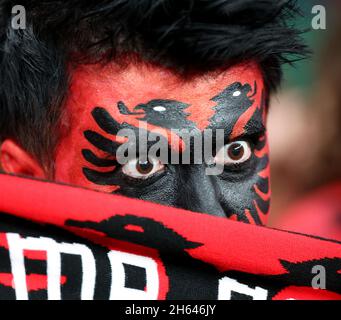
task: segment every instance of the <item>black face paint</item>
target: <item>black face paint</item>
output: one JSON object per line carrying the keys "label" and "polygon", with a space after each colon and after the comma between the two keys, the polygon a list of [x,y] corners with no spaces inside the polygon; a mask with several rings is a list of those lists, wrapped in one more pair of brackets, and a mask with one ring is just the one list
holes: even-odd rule
{"label": "black face paint", "polygon": [[[167,164],[164,171],[156,173],[147,179],[138,179],[127,176],[122,172],[122,168],[115,160],[115,153],[120,144],[116,141],[118,131],[125,128],[134,130],[138,136],[138,129],[131,120],[145,122],[156,127],[167,129],[178,129],[199,130],[194,121],[189,119],[191,114],[187,110],[191,103],[162,99],[155,99],[148,102],[138,104],[130,111],[123,101],[118,102],[117,109],[120,114],[125,116],[126,121],[117,122],[105,108],[97,107],[92,111],[92,115],[99,129],[106,133],[106,137],[98,132],[88,130],[84,132],[84,136],[93,147],[113,157],[109,160],[98,157],[95,153],[87,149],[82,150],[84,159],[92,165],[99,168],[107,168],[112,170],[104,172],[84,167],[83,172],[88,180],[96,184],[117,187],[115,193],[172,206],[223,217],[228,217],[249,223],[263,224],[269,209],[269,200],[270,196],[269,181],[267,143],[264,126],[264,114],[265,104],[264,93],[260,105],[255,105],[255,96],[257,92],[257,85],[243,84],[236,81],[210,100],[216,103],[212,108],[215,113],[209,119],[208,130],[224,129],[226,136],[226,144],[236,141],[247,141],[253,151],[249,160],[244,163],[225,166],[224,172],[218,176],[206,176],[206,164],[177,165]],[[241,135],[233,137],[236,127],[245,121]]]}
{"label": "black face paint", "polygon": [[230,119],[231,117],[231,113],[240,114],[244,113],[246,110],[252,106],[253,102],[248,95],[252,89],[249,84],[243,85],[240,83],[234,83],[228,87],[222,92],[210,100],[216,102],[216,106],[214,107],[215,113],[210,120],[211,125],[209,126],[213,129],[221,128],[225,129],[230,129],[230,133],[232,130],[232,125],[235,123],[231,123]]}

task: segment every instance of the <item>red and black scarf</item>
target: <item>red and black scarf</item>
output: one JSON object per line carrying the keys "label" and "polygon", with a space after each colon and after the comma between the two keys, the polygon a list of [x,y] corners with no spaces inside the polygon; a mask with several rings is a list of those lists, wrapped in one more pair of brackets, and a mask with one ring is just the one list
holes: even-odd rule
{"label": "red and black scarf", "polygon": [[[341,299],[341,242],[256,226],[126,198],[67,186],[4,175],[0,175],[0,299],[191,299],[252,299],[263,300],[302,299]],[[320,270],[325,270],[325,289],[314,289],[314,282]]]}

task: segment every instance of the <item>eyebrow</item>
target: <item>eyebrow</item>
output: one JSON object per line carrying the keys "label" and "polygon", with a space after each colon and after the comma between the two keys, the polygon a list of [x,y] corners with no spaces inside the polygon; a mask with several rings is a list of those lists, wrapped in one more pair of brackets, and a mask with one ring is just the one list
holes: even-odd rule
{"label": "eyebrow", "polygon": [[120,145],[120,144],[112,140],[106,138],[100,134],[94,131],[90,130],[86,130],[84,133],[85,138],[89,141],[88,142],[98,149],[107,153],[115,156],[117,150]]}
{"label": "eyebrow", "polygon": [[251,126],[246,125],[244,128],[244,132],[242,134],[235,137],[232,137],[232,140],[239,139],[237,138],[247,137],[264,134],[266,130],[266,127],[263,121],[253,121]]}
{"label": "eyebrow", "polygon": [[83,149],[82,152],[82,154],[85,160],[89,163],[98,167],[104,168],[107,167],[112,167],[117,165],[119,163],[114,159],[109,159],[106,157],[101,158],[99,157],[90,150],[88,149]]}

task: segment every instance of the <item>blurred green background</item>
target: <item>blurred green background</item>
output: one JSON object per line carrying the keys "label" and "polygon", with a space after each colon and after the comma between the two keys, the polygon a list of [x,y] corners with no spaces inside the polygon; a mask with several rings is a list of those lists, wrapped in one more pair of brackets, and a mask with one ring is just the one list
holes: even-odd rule
{"label": "blurred green background", "polygon": [[[306,31],[302,36],[311,49],[312,50],[312,54],[310,58],[297,62],[294,67],[287,65],[284,66],[284,76],[283,89],[297,88],[307,94],[309,94],[313,88],[313,81],[316,77],[316,65],[318,65],[321,49],[327,36],[331,10],[328,10],[330,2],[321,0],[299,0],[298,3],[302,13],[302,17],[297,18],[293,23],[302,30]],[[327,30],[312,30],[312,20],[316,14],[312,14],[312,8],[316,5],[324,5],[327,11]]]}

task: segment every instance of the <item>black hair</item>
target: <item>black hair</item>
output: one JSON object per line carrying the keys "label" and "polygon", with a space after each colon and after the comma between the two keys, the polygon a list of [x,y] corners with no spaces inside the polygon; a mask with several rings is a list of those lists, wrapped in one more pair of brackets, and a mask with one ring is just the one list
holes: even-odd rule
{"label": "black hair", "polygon": [[304,56],[307,51],[300,38],[300,31],[289,24],[288,19],[298,13],[295,1],[289,0],[95,0],[70,0],[66,1],[48,0],[27,0],[20,3],[26,10],[27,25],[25,29],[14,30],[11,25],[13,6],[19,3],[15,0],[0,0],[0,141],[9,137],[20,143],[24,148],[43,163],[47,163],[50,159],[58,139],[57,127],[62,110],[62,106],[68,91],[68,66],[71,62],[75,64],[110,61],[114,59],[118,61],[128,53],[133,53],[150,62],[157,63],[181,73],[205,72],[235,64],[243,61],[254,60],[259,64],[264,75],[265,82],[270,91],[278,87],[281,77],[281,65]]}

